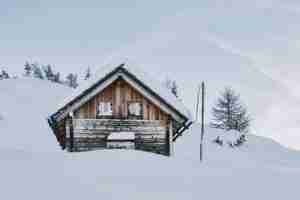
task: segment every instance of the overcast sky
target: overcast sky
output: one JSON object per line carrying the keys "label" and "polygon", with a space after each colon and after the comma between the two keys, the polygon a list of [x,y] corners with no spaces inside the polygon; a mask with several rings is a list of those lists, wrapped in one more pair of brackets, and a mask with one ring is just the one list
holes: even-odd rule
{"label": "overcast sky", "polygon": [[50,63],[62,69],[73,69],[77,71],[88,65],[95,66],[99,65],[108,57],[146,38],[149,33],[160,31],[160,24],[165,23],[164,26],[168,26],[168,21],[174,23],[178,19],[172,20],[172,17],[193,13],[190,17],[192,21],[186,19],[184,23],[194,23],[194,26],[203,27],[210,31],[227,50],[233,50],[251,58],[267,71],[272,71],[273,75],[280,80],[283,76],[285,84],[299,84],[295,81],[299,74],[298,66],[299,62],[298,55],[300,42],[299,37],[300,29],[298,25],[300,14],[300,2],[295,0],[264,0],[244,1],[240,0],[180,1],[139,1],[135,0],[119,1],[113,0],[109,1],[93,0],[81,1],[67,0],[63,1],[57,0],[46,1],[34,0],[23,1],[19,0],[2,0],[0,8],[0,66],[8,68],[12,71],[20,69],[26,60],[37,61],[44,63]]}
{"label": "overcast sky", "polygon": [[[197,0],[185,1],[141,1],[136,0],[116,1],[88,0],[84,1],[66,0],[41,1],[37,0],[2,0],[0,6],[0,67],[4,68],[13,73],[21,73],[25,61],[38,62],[45,64],[50,63],[63,72],[83,72],[89,65],[95,70],[112,57],[122,55],[134,60],[160,79],[166,76],[170,76],[178,79],[182,89],[182,97],[190,109],[194,107],[194,95],[197,85],[200,81],[214,79],[214,85],[232,84],[243,90],[247,88],[245,96],[249,104],[253,104],[253,90],[260,88],[261,92],[258,98],[262,98],[271,89],[278,91],[288,90],[286,96],[293,96],[298,98],[291,100],[297,106],[300,95],[300,71],[299,67],[300,37],[300,2],[295,0],[209,0],[201,1]],[[275,118],[271,118],[268,123],[269,133],[257,133],[279,140],[286,145],[300,149],[300,129],[295,122],[289,125],[285,124],[286,128],[291,128],[290,133],[285,135],[282,131],[272,133],[279,128],[273,125]],[[285,103],[281,102],[281,109],[276,109],[278,103],[272,106],[272,113],[285,109]],[[257,107],[254,111],[255,116],[261,117]],[[295,116],[299,114],[294,107]],[[270,112],[263,116],[271,116]],[[286,117],[278,120],[287,120]]]}

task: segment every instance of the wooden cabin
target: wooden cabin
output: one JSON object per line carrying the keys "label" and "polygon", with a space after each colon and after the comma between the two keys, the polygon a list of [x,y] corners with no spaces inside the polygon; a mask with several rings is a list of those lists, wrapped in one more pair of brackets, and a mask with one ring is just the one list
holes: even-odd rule
{"label": "wooden cabin", "polygon": [[115,66],[107,66],[102,69],[85,85],[77,89],[60,104],[57,109],[48,119],[48,121],[62,149],[72,152],[76,152],[103,149],[134,149],[152,152],[170,156],[173,150],[173,144],[176,140],[191,124],[190,115],[188,111],[181,102],[167,89],[159,83],[151,79],[142,71],[127,64],[123,64]]}

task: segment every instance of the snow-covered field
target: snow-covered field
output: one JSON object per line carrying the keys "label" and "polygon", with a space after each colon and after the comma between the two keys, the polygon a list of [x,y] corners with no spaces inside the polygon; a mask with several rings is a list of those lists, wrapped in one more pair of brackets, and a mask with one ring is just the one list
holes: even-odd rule
{"label": "snow-covered field", "polygon": [[0,193],[1,199],[52,199],[134,199],[209,199],[213,200],[222,199],[243,199],[247,200],[260,199],[299,199],[298,191],[300,175],[300,152],[287,149],[270,139],[249,135],[247,145],[233,149],[225,145],[221,147],[211,142],[217,136],[225,133],[207,128],[204,158],[205,163],[199,164],[199,138],[200,132],[199,125],[195,124],[186,134],[176,142],[174,158],[169,158],[158,155],[136,151],[101,151],[71,154],[60,151],[53,135],[48,126],[45,118],[62,96],[70,92],[69,88],[44,81],[28,79],[0,81],[0,112],[3,118],[0,122],[0,132],[1,136],[0,149]]}

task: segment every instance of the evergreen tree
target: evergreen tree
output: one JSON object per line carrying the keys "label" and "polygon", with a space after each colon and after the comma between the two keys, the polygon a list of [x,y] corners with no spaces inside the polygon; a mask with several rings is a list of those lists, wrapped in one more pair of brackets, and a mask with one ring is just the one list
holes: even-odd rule
{"label": "evergreen tree", "polygon": [[72,73],[70,73],[66,78],[66,83],[69,87],[76,88],[77,88],[78,85],[77,80],[77,75]]}
{"label": "evergreen tree", "polygon": [[250,125],[250,121],[251,121],[247,111],[247,108],[241,103],[240,96],[236,94],[234,90],[230,88],[225,88],[224,93],[223,91],[221,95],[218,99],[216,104],[213,108],[212,115],[213,113],[213,122],[211,122],[211,126],[215,128],[223,129],[228,131],[231,130],[236,130],[242,133],[243,133],[247,132]]}
{"label": "evergreen tree", "polygon": [[24,66],[25,68],[24,67],[25,72],[25,76],[30,76],[32,73],[32,67],[31,66],[27,61]]}
{"label": "evergreen tree", "polygon": [[8,73],[4,70],[2,70],[2,72],[0,74],[0,79],[9,79],[10,77]]}
{"label": "evergreen tree", "polygon": [[77,88],[79,84],[78,83],[78,76],[75,74],[73,74],[73,79],[72,86],[73,88]]}
{"label": "evergreen tree", "polygon": [[91,71],[89,66],[86,72],[84,80],[86,80],[90,79],[91,75]]}
{"label": "evergreen tree", "polygon": [[178,86],[176,81],[173,81],[172,84],[171,91],[174,95],[174,96],[178,98],[179,96],[178,90]]}
{"label": "evergreen tree", "polygon": [[40,79],[44,79],[44,76],[42,71],[39,65],[35,63],[36,64],[31,64],[32,70],[33,68],[33,73],[34,77]]}
{"label": "evergreen tree", "polygon": [[179,89],[176,81],[174,80],[168,79],[168,77],[165,81],[165,85],[171,92],[175,97],[179,98]]}
{"label": "evergreen tree", "polygon": [[53,81],[54,81],[54,73],[52,69],[51,65],[48,64],[47,66],[43,66],[43,70],[45,74],[45,76],[48,80]]}
{"label": "evergreen tree", "polygon": [[54,77],[53,82],[57,83],[61,83],[60,77],[60,73],[58,71],[55,75],[54,73]]}

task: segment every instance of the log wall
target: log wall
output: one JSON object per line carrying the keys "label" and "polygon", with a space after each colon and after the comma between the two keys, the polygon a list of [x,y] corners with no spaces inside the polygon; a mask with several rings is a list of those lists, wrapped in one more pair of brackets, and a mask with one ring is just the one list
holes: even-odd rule
{"label": "log wall", "polygon": [[[166,127],[162,126],[162,122],[158,120],[119,120],[113,119],[109,120],[103,119],[74,119],[73,122],[73,146],[71,145],[70,134],[67,134],[66,143],[68,151],[85,151],[101,149],[107,149],[107,139],[109,135],[113,132],[120,132],[121,135],[123,131],[124,132],[135,132],[135,138],[133,142],[136,149],[165,155],[169,155],[168,134],[168,130]],[[66,128],[70,131],[69,127]]]}

